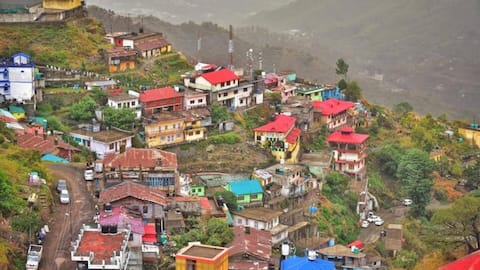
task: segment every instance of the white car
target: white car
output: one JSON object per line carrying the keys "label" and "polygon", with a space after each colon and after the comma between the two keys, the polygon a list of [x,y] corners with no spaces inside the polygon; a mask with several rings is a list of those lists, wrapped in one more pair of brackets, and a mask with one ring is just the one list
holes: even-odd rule
{"label": "white car", "polygon": [[87,169],[86,171],[85,169],[84,176],[85,180],[88,181],[92,181],[94,177],[94,173],[92,169]]}
{"label": "white car", "polygon": [[367,220],[363,220],[361,223],[361,227],[364,228],[368,228],[369,226],[369,222]]}
{"label": "white car", "polygon": [[368,217],[367,220],[368,222],[373,223],[371,222],[375,222],[380,219],[381,219],[381,217],[374,215],[372,215]]}
{"label": "white car", "polygon": [[375,223],[376,226],[380,226],[384,224],[384,220],[380,218],[376,220]]}
{"label": "white car", "polygon": [[409,206],[414,202],[410,199],[404,199],[403,201],[403,205],[405,206]]}
{"label": "white car", "polygon": [[69,194],[68,190],[65,189],[61,191],[60,196],[60,202],[63,204],[68,204],[70,201]]}

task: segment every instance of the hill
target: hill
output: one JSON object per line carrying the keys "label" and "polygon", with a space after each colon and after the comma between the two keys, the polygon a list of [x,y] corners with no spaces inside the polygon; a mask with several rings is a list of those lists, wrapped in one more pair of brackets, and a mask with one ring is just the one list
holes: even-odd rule
{"label": "hill", "polygon": [[36,63],[42,65],[51,65],[76,69],[84,68],[90,71],[101,71],[105,70],[105,66],[98,52],[99,50],[111,46],[103,39],[104,31],[101,25],[97,20],[87,17],[85,18],[79,18],[58,23],[18,24],[0,24],[0,57],[7,57],[20,51],[30,54]]}
{"label": "hill", "polygon": [[[480,94],[477,90],[480,84],[476,77],[480,70],[480,52],[478,48],[480,41],[480,18],[478,14],[480,4],[477,0],[455,1],[439,1],[429,0],[407,1],[391,1],[369,0],[359,2],[354,0],[299,0],[275,10],[261,12],[244,21],[244,25],[259,25],[275,31],[283,32],[294,29],[303,34],[298,39],[300,47],[324,60],[342,56],[351,64],[353,76],[365,79],[375,74],[382,74],[384,79],[382,83],[383,91],[379,91],[370,97],[374,101],[385,99],[379,95],[402,97],[412,103],[418,112],[439,114],[445,112],[457,117],[471,117],[477,115],[480,111],[475,101],[480,100]],[[333,50],[329,52],[315,50],[314,43]]]}

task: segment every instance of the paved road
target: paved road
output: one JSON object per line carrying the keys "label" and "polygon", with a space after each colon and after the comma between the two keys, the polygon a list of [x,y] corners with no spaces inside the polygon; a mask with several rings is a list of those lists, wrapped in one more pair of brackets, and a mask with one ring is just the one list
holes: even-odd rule
{"label": "paved road", "polygon": [[95,210],[93,200],[83,179],[83,168],[72,166],[74,165],[54,164],[47,165],[53,174],[55,184],[57,179],[66,179],[67,181],[70,194],[70,204],[66,205],[60,204],[58,195],[54,194],[54,203],[52,217],[53,221],[49,223],[50,232],[47,235],[44,245],[44,249],[42,259],[40,266],[40,270],[68,270],[75,269],[76,264],[70,260],[70,250],[71,242],[75,240],[82,224],[88,224],[92,223]]}
{"label": "paved road", "polygon": [[404,206],[397,206],[390,209],[381,209],[375,213],[380,216],[381,216],[385,223],[381,226],[377,226],[371,222],[368,228],[361,228],[360,235],[359,233],[358,239],[362,240],[365,244],[373,244],[379,240],[380,240],[380,232],[386,228],[388,224],[402,224],[402,221],[405,217],[408,211],[408,208]]}

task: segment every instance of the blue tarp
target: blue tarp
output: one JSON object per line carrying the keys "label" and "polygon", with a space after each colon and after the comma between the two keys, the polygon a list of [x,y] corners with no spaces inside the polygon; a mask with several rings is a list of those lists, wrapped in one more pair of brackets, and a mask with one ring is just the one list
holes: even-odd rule
{"label": "blue tarp", "polygon": [[50,154],[46,154],[42,156],[41,160],[44,161],[48,161],[56,163],[69,163],[69,161],[63,158],[59,157],[55,155]]}
{"label": "blue tarp", "polygon": [[281,262],[281,269],[284,270],[335,270],[335,266],[333,262],[328,261],[320,259],[310,260],[306,257],[301,257],[293,256]]}

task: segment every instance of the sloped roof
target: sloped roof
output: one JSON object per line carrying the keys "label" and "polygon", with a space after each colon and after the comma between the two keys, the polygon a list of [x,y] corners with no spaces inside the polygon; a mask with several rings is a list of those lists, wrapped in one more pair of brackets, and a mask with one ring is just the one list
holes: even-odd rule
{"label": "sloped roof", "polygon": [[327,138],[327,142],[347,143],[356,144],[360,144],[367,140],[369,136],[369,135],[365,134],[361,134],[353,132],[353,129],[350,127],[344,127],[339,130],[336,131]]}
{"label": "sloped roof", "polygon": [[165,88],[151,89],[142,92],[140,95],[140,101],[143,102],[148,102],[171,98],[182,97],[182,94],[181,94],[177,92],[171,87],[163,87]]}
{"label": "sloped roof", "polygon": [[111,48],[106,50],[106,54],[107,53],[109,58],[122,57],[126,57],[133,56],[137,55],[137,52],[133,50],[128,49],[121,47],[114,47],[116,48]]}
{"label": "sloped roof", "polygon": [[290,130],[294,125],[296,121],[296,118],[281,114],[275,117],[275,120],[255,129],[256,132],[271,132],[284,133]]}
{"label": "sloped roof", "polygon": [[480,251],[476,251],[455,261],[440,267],[438,270],[460,270],[458,269],[467,270],[475,270],[480,269]]}
{"label": "sloped roof", "polygon": [[281,269],[284,270],[335,270],[335,266],[334,262],[329,261],[320,259],[310,260],[310,259],[306,257],[301,257],[293,256],[281,262]]}
{"label": "sloped roof", "polygon": [[139,50],[142,51],[152,50],[155,49],[164,47],[170,45],[170,43],[164,39],[162,38],[158,38],[156,39],[150,40],[143,42],[136,43],[134,47]]}
{"label": "sloped roof", "polygon": [[274,218],[281,216],[284,213],[281,211],[277,211],[272,209],[261,207],[256,207],[254,208],[247,208],[243,210],[233,212],[232,214],[236,216],[240,216],[245,217],[249,219],[262,221],[265,222],[271,221]]}
{"label": "sloped roof", "polygon": [[239,78],[234,72],[229,69],[223,69],[221,70],[215,71],[202,74],[203,75],[199,75],[212,84],[217,84],[229,81],[238,80]]}
{"label": "sloped roof", "polygon": [[244,195],[251,194],[260,193],[264,192],[258,180],[246,180],[244,181],[237,181],[231,182],[228,184],[231,192],[238,196],[239,195]]}
{"label": "sloped roof", "polygon": [[291,144],[295,143],[297,139],[301,133],[301,130],[297,128],[294,128],[286,137],[286,141]]}
{"label": "sloped roof", "polygon": [[129,148],[123,153],[118,154],[116,153],[110,153],[106,154],[102,162],[106,167],[122,167],[131,168],[135,167],[152,168],[157,166],[170,167],[177,167],[177,158],[175,153],[170,152],[162,150],[155,149],[151,149]]}
{"label": "sloped roof", "polygon": [[99,225],[120,225],[124,227],[129,224],[132,232],[143,235],[144,233],[144,228],[143,223],[141,218],[137,218],[135,217],[129,216],[123,207],[113,207],[111,212],[105,212],[103,209],[100,213],[99,218]]}
{"label": "sloped roof", "polygon": [[246,254],[268,261],[271,257],[272,243],[272,238],[270,232],[256,229],[254,228],[249,228],[249,233],[246,233],[245,226],[233,226],[234,233],[234,237],[233,242],[229,244],[230,250],[229,256],[241,255]]}
{"label": "sloped roof", "polygon": [[317,250],[318,253],[324,255],[328,256],[332,256],[351,257],[362,258],[366,256],[364,253],[355,253],[349,248],[345,246],[337,244],[333,246],[329,247],[322,248]]}
{"label": "sloped roof", "polygon": [[104,190],[100,193],[99,204],[111,203],[128,197],[133,197],[142,200],[161,205],[166,205],[166,200],[164,192],[139,184],[127,181],[126,181]]}
{"label": "sloped roof", "polygon": [[312,103],[315,110],[321,110],[323,116],[324,115],[335,115],[354,107],[356,105],[352,102],[348,101],[338,100],[333,98],[325,101],[313,101]]}

